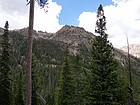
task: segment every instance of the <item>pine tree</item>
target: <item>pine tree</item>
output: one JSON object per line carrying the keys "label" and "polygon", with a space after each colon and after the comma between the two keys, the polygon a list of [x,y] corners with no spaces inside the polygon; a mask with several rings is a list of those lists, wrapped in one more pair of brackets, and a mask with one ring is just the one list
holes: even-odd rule
{"label": "pine tree", "polygon": [[48,73],[48,82],[45,84],[48,84],[48,91],[47,94],[48,92],[46,99],[47,105],[54,105],[54,75],[55,67],[52,66],[54,65],[49,65],[48,68],[47,72],[48,71],[47,75]]}
{"label": "pine tree", "polygon": [[[98,9],[97,15],[97,19],[95,32],[99,34],[96,38],[97,39],[93,39],[92,43],[91,54],[91,60],[90,67],[91,71],[90,84],[90,89],[88,94],[89,98],[89,105],[121,105],[125,103],[126,101],[125,92],[126,94],[125,88],[122,83],[122,82],[118,80],[117,71],[118,64],[114,57],[113,51],[113,47],[112,46],[107,39],[108,37],[109,36],[105,33],[106,29],[106,18],[104,15],[104,11],[102,5],[100,5]],[[125,94],[122,94],[123,93]]]}
{"label": "pine tree", "polygon": [[69,54],[68,47],[67,47],[64,54],[65,58],[64,56],[64,61],[62,66],[62,70],[60,78],[57,89],[55,99],[55,105],[74,105],[74,97],[75,87],[74,78],[73,71],[72,71],[70,62],[69,58]]}
{"label": "pine tree", "polygon": [[18,105],[24,105],[23,92],[23,72],[21,71],[19,71],[19,77],[17,81],[18,86],[17,87],[17,93],[16,91],[17,94],[15,98],[15,104]]}
{"label": "pine tree", "polygon": [[1,42],[2,50],[2,52],[0,62],[0,104],[3,105],[11,105],[11,95],[10,88],[11,90],[10,81],[9,75],[10,69],[10,65],[9,60],[10,62],[9,57],[9,44],[10,46],[9,41],[9,33],[8,29],[9,27],[8,22],[7,20],[4,29],[5,27],[4,32],[4,33],[2,37],[2,42],[1,40],[2,44]]}
{"label": "pine tree", "polygon": [[31,104],[34,105],[39,105],[39,101],[37,93],[38,91],[38,87],[39,89],[38,84],[38,72],[39,72],[37,68],[38,68],[38,61],[35,55],[33,53],[32,62],[32,100],[31,98],[32,102]]}
{"label": "pine tree", "polygon": [[73,67],[75,76],[75,85],[76,83],[75,88],[75,97],[74,95],[75,99],[74,104],[77,105],[84,105],[84,100],[83,96],[84,90],[83,92],[84,88],[84,78],[85,80],[83,69],[81,64],[81,60],[80,55],[76,55],[74,61]]}

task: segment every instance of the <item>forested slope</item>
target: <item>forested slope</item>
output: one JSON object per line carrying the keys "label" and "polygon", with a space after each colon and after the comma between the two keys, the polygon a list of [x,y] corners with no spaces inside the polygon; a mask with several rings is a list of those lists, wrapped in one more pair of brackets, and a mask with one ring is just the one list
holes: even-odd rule
{"label": "forested slope", "polygon": [[[37,91],[49,104],[46,105],[53,105],[52,100],[54,100],[54,96],[57,85],[59,78],[59,74],[62,68],[62,64],[64,59],[64,50],[67,45],[69,46],[70,56],[71,65],[74,65],[74,60],[76,55],[80,55],[81,63],[82,67],[84,71],[84,75],[82,76],[86,76],[86,73],[88,73],[88,67],[90,60],[90,42],[92,38],[95,38],[95,35],[86,31],[82,28],[80,28],[72,26],[64,26],[62,29],[55,33],[40,32],[34,31],[33,50],[33,54],[35,57],[35,62],[33,62],[35,65],[34,69],[36,74],[35,73],[37,79],[36,83],[38,87],[37,86]],[[26,60],[25,55],[26,57],[27,36],[27,28],[19,30],[14,30],[10,31],[10,54],[11,74],[12,83],[11,81],[12,86],[13,96],[13,102],[16,103],[16,100],[20,93],[21,94],[21,98],[24,102],[25,101],[25,97],[24,93],[25,87],[25,68]],[[124,52],[118,49],[114,50],[115,57],[118,61],[120,65],[119,71],[118,72],[119,76],[125,80],[129,88],[129,76],[127,68],[128,64],[128,62],[127,53]],[[136,100],[140,99],[139,98],[140,84],[140,59],[136,58],[133,56],[131,56],[131,64],[132,76],[134,87],[134,92]],[[41,100],[38,95],[39,102]],[[3,33],[1,28],[1,34]]]}

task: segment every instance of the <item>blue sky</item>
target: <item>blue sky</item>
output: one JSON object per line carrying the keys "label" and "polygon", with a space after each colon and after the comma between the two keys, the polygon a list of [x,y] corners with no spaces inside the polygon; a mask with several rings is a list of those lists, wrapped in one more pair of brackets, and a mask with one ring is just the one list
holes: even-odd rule
{"label": "blue sky", "polygon": [[[131,44],[140,44],[140,12],[139,14],[140,8],[140,0],[49,0],[49,6],[48,11],[49,12],[45,13],[44,9],[40,9],[36,2],[35,8],[34,25],[34,29],[38,31],[40,30],[43,31],[54,33],[58,31],[60,29],[65,25],[72,25],[82,27],[87,31],[94,33],[96,35],[94,32],[95,28],[95,23],[97,19],[96,16],[97,10],[99,5],[102,3],[105,14],[107,21],[107,34],[109,34],[109,39],[112,44],[116,47],[118,48],[124,46],[126,46],[126,33],[128,36],[130,45]],[[5,21],[9,20],[9,29],[11,30],[16,29],[20,29],[26,27],[28,27],[29,19],[29,6],[30,5],[26,6],[27,3],[26,0],[0,0],[0,4],[2,4],[0,7],[0,27],[4,27]]]}
{"label": "blue sky", "polygon": [[104,6],[113,4],[112,0],[54,0],[52,1],[57,2],[57,4],[62,6],[62,10],[60,14],[59,19],[60,24],[76,25],[76,27],[79,23],[78,18],[79,18],[79,14],[80,14],[85,11],[86,12],[91,12],[95,11],[96,12],[99,5],[102,4]]}

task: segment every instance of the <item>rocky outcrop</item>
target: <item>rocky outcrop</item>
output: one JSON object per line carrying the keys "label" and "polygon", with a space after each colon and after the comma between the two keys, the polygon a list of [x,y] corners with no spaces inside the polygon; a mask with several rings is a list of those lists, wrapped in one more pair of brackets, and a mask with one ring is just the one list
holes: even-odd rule
{"label": "rocky outcrop", "polygon": [[79,44],[83,44],[88,45],[89,41],[90,40],[95,37],[92,33],[86,31],[84,28],[71,26],[66,25],[63,27],[55,33],[54,37],[52,37],[53,40],[62,41],[66,43],[75,45],[76,46]]}

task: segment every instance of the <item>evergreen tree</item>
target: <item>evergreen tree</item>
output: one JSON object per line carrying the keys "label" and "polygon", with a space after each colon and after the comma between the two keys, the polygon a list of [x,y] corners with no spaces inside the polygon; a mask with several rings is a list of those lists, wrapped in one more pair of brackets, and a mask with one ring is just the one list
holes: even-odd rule
{"label": "evergreen tree", "polygon": [[104,15],[104,11],[102,5],[100,5],[98,9],[97,15],[97,19],[95,32],[99,34],[100,35],[95,38],[97,39],[93,39],[92,43],[91,54],[91,60],[90,67],[91,71],[90,84],[90,89],[88,94],[89,98],[89,105],[120,105],[125,104],[126,100],[126,94],[125,88],[121,81],[118,80],[117,71],[118,64],[114,57],[113,52],[113,48],[112,46],[107,39],[108,37],[109,36],[105,33],[106,29],[106,18]]}
{"label": "evergreen tree", "polygon": [[38,91],[38,87],[39,89],[38,84],[38,72],[39,72],[37,68],[38,68],[38,61],[35,55],[33,53],[32,62],[32,100],[31,98],[32,102],[31,104],[34,105],[39,105],[39,101],[37,93]]}
{"label": "evergreen tree", "polygon": [[16,97],[15,102],[16,105],[24,105],[23,92],[23,72],[22,71],[18,71],[21,73],[19,73],[19,77],[17,81],[18,86],[17,87],[17,92],[15,93],[17,93]]}
{"label": "evergreen tree", "polygon": [[73,71],[72,71],[69,58],[69,54],[68,47],[67,47],[64,54],[64,61],[62,66],[62,70],[59,83],[58,84],[58,85],[55,98],[55,105],[74,105],[74,97],[75,87],[74,78]]}
{"label": "evergreen tree", "polygon": [[85,80],[83,69],[81,64],[81,60],[80,55],[76,55],[74,61],[73,67],[75,76],[75,83],[76,81],[75,85],[76,83],[75,88],[75,94],[74,98],[75,96],[74,104],[77,105],[84,105],[84,100],[83,96],[84,90],[83,92],[84,88],[84,78]]}
{"label": "evergreen tree", "polygon": [[54,65],[50,65],[49,67],[48,65],[48,74],[47,72],[48,76],[48,82],[45,84],[48,84],[48,93],[46,99],[47,105],[54,105],[54,89],[55,91],[54,86],[54,78],[55,80],[54,75],[55,67],[52,66]]}
{"label": "evergreen tree", "polygon": [[10,46],[9,41],[9,33],[8,29],[9,27],[8,22],[7,20],[4,29],[5,27],[4,32],[4,33],[2,37],[2,42],[1,40],[2,44],[1,42],[2,50],[2,52],[0,62],[0,104],[3,105],[11,105],[11,94],[10,89],[11,91],[10,81],[9,74],[10,70],[9,55],[9,44]]}

